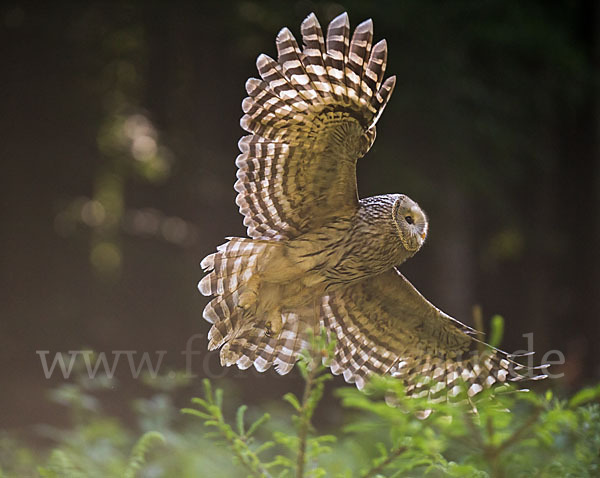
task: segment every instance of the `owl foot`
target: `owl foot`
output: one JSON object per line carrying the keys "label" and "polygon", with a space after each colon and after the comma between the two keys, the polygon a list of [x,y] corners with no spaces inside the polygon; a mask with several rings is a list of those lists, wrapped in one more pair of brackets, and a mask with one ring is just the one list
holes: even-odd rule
{"label": "owl foot", "polygon": [[265,325],[266,335],[270,337],[277,337],[281,331],[283,326],[282,319],[280,310],[274,313],[270,314],[271,316]]}

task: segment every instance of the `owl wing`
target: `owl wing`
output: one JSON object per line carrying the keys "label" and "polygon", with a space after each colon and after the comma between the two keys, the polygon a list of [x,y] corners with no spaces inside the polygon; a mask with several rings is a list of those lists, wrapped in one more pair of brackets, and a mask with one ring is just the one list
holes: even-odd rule
{"label": "owl wing", "polygon": [[251,238],[266,239],[290,239],[324,223],[330,218],[354,213],[359,206],[356,182],[356,161],[369,150],[375,138],[375,125],[393,91],[395,76],[383,81],[387,57],[387,46],[384,39],[372,47],[373,30],[371,19],[359,24],[351,39],[348,17],[345,12],[330,23],[325,40],[316,16],[312,13],[303,21],[301,29],[304,46],[301,51],[288,28],[282,29],[276,39],[278,58],[277,62],[263,54],[256,60],[261,79],[250,78],[245,85],[249,95],[242,103],[244,114],[240,124],[250,135],[242,137],[239,143],[241,153],[236,160],[238,169],[235,189],[238,193],[236,200]]}
{"label": "owl wing", "polygon": [[[342,374],[348,383],[354,382],[361,389],[370,374],[390,374],[404,380],[408,395],[456,395],[460,390],[459,377],[469,384],[468,395],[472,396],[497,382],[513,381],[523,379],[523,375],[519,371],[525,368],[514,362],[508,354],[487,345],[484,353],[478,351],[479,341],[473,336],[475,331],[439,310],[424,298],[405,277],[394,268],[382,274],[362,281],[322,297],[321,312],[325,327],[331,331],[336,340],[335,354],[330,366],[333,374]],[[433,387],[423,387],[422,379],[434,383]]]}

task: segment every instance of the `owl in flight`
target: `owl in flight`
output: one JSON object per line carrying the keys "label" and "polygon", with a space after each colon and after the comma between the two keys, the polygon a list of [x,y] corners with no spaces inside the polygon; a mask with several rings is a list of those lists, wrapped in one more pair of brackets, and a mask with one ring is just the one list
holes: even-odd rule
{"label": "owl in flight", "polygon": [[241,126],[250,134],[241,138],[237,160],[236,202],[243,217],[249,238],[230,238],[200,263],[207,274],[198,284],[202,295],[215,296],[204,309],[203,317],[213,325],[209,333],[209,350],[220,348],[221,364],[265,371],[273,365],[281,375],[290,372],[302,349],[308,347],[308,330],[319,331],[323,326],[336,341],[331,371],[362,388],[370,374],[390,374],[404,381],[408,394],[420,394],[419,377],[429,377],[437,391],[458,392],[458,378],[467,382],[469,397],[494,383],[524,378],[514,370],[520,367],[505,353],[494,349],[483,356],[470,353],[479,345],[473,330],[439,310],[424,298],[398,270],[398,266],[420,251],[428,233],[428,218],[416,202],[403,194],[390,194],[359,199],[356,178],[356,161],[368,152],[375,139],[375,127],[394,89],[395,77],[384,78],[388,48],[385,39],[373,45],[373,27],[371,19],[359,24],[352,35],[346,12],[329,23],[326,38],[314,13],[301,23],[302,50],[288,28],[281,29],[276,39],[278,61],[263,54],[256,61],[261,79],[250,78],[245,85],[249,96],[243,100]]}

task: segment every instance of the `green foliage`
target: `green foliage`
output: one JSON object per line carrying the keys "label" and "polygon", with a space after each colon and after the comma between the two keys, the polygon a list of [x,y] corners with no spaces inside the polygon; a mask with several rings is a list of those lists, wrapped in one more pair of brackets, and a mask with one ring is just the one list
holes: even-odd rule
{"label": "green foliage", "polygon": [[330,376],[325,365],[333,347],[322,336],[313,338],[310,350],[302,355],[298,368],[304,381],[304,391],[300,397],[288,392],[282,397],[283,407],[273,404],[257,408],[243,405],[230,409],[235,396],[205,380],[202,397],[192,399],[193,406],[178,413],[171,397],[175,389],[188,383],[181,375],[173,374],[148,382],[157,391],[151,398],[135,400],[134,405],[138,423],[135,431],[103,413],[94,392],[111,385],[111,381],[78,379],[53,391],[52,398],[72,409],[73,426],[70,430],[43,429],[44,435],[53,439],[57,445],[45,456],[39,456],[12,437],[0,434],[0,477],[40,476],[45,478],[122,476],[127,478],[180,476],[323,477],[506,477],[511,476],[568,477],[592,477],[600,475],[600,386],[585,388],[568,400],[555,397],[551,390],[543,394],[504,387],[484,391],[474,400],[464,400],[459,403],[432,403],[425,398],[408,398],[401,383],[391,378],[375,378],[363,392],[349,386],[339,387],[335,393],[343,411],[341,422],[327,430],[312,423]]}
{"label": "green foliage", "polygon": [[165,444],[165,437],[160,433],[155,431],[151,431],[145,433],[137,442],[133,448],[127,467],[124,474],[124,478],[134,478],[139,470],[143,467],[146,461],[146,457],[150,449],[159,444]]}
{"label": "green foliage", "polygon": [[[221,437],[250,476],[260,477],[281,476],[352,476],[373,477],[380,476],[483,477],[525,476],[596,476],[600,469],[600,404],[592,403],[600,398],[600,386],[583,390],[569,401],[556,399],[550,391],[543,395],[525,390],[520,391],[506,387],[482,392],[475,402],[466,400],[461,403],[432,403],[425,398],[406,397],[402,384],[391,378],[374,379],[365,393],[348,386],[338,389],[337,395],[348,412],[346,425],[335,435],[320,435],[309,423],[322,394],[324,381],[328,378],[322,365],[305,355],[299,367],[307,385],[302,400],[289,393],[283,397],[297,413],[292,417],[296,433],[275,430],[271,436],[262,441],[254,440],[253,434],[245,432],[244,421],[245,405],[237,409],[237,431],[225,421],[222,411],[222,393],[218,390],[213,393],[209,382],[205,381],[205,398],[193,400],[202,410],[188,409],[184,411],[202,418],[206,426],[217,428]],[[265,413],[250,428],[254,430],[271,418]]]}
{"label": "green foliage", "polygon": [[247,469],[251,476],[265,476],[267,472],[267,466],[261,463],[259,455],[273,446],[275,442],[266,442],[257,447],[252,447],[253,435],[261,425],[271,418],[267,412],[250,425],[247,432],[245,428],[244,415],[247,408],[244,404],[237,411],[236,417],[237,431],[224,420],[222,408],[223,391],[219,388],[213,393],[210,381],[204,379],[204,398],[195,398],[191,401],[201,409],[184,408],[182,412],[203,419],[205,427],[213,427],[217,431],[208,435],[222,440],[229,447],[239,463]]}
{"label": "green foliage", "polygon": [[[346,428],[347,432],[360,436],[373,435],[373,442],[381,443],[372,450],[402,450],[401,459],[389,463],[390,476],[403,476],[408,472],[421,476],[595,476],[599,469],[600,407],[596,404],[585,407],[574,407],[566,401],[553,398],[552,394],[540,395],[530,391],[505,391],[501,393],[483,392],[475,404],[456,404],[446,403],[433,405],[422,399],[407,399],[400,384],[386,378],[375,382],[367,394],[350,389],[343,389],[338,392],[344,406],[361,412]],[[385,405],[381,397],[392,389],[399,407],[393,408]],[[432,408],[433,412],[424,421],[415,418],[424,407]],[[380,451],[381,459],[387,458],[386,452]]]}
{"label": "green foliage", "polygon": [[299,398],[291,393],[285,394],[283,398],[296,411],[290,416],[295,433],[273,430],[270,438],[260,443],[255,442],[254,435],[260,426],[270,420],[270,414],[264,413],[252,423],[246,432],[244,416],[247,409],[245,405],[239,407],[236,414],[236,429],[224,420],[222,409],[222,390],[218,389],[213,393],[209,380],[204,380],[204,398],[196,398],[191,401],[199,406],[200,410],[186,408],[181,411],[202,418],[206,427],[215,427],[217,434],[229,448],[236,458],[238,463],[244,467],[250,476],[259,477],[281,476],[279,477],[304,476],[319,477],[328,475],[326,470],[318,465],[318,459],[321,455],[332,452],[331,444],[337,440],[334,435],[318,435],[311,423],[314,412],[323,395],[325,382],[331,378],[321,358],[331,356],[333,346],[322,332],[322,336],[312,338],[310,349],[302,353],[298,366],[305,383],[303,396]]}

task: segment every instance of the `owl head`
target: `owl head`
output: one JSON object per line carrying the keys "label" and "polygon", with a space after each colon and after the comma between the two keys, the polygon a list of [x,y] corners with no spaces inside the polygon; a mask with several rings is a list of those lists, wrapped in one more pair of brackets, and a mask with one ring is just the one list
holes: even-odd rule
{"label": "owl head", "polygon": [[425,214],[418,204],[405,195],[399,194],[393,206],[392,211],[393,219],[404,247],[411,252],[415,252],[419,250],[423,244],[426,238],[428,230],[428,222]]}

